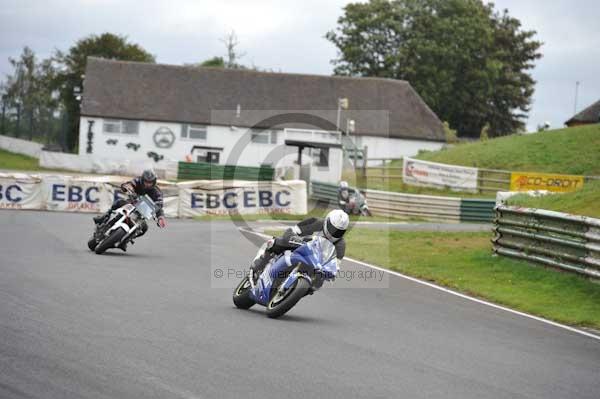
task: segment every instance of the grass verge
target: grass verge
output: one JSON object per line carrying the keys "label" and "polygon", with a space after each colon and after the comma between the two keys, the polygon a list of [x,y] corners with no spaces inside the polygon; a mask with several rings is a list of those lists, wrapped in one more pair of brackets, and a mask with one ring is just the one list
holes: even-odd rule
{"label": "grass verge", "polygon": [[10,152],[0,149],[0,169],[21,170],[25,171],[32,170],[40,170],[39,164],[39,160],[35,158],[24,155],[14,153]]}
{"label": "grass verge", "polygon": [[585,175],[600,175],[600,124],[596,124],[523,135],[514,135],[482,141],[460,144],[439,151],[422,153],[417,158],[424,160],[449,164],[494,169],[502,169],[512,171],[522,171]]}
{"label": "grass verge", "polygon": [[563,193],[551,194],[540,197],[533,197],[523,194],[517,195],[508,199],[507,204],[533,208],[543,209],[569,213],[597,218],[600,218],[600,181],[595,181],[591,182],[586,182],[581,190],[569,193]]}
{"label": "grass verge", "polygon": [[425,280],[477,297],[518,310],[570,325],[600,329],[600,283],[582,277],[522,261],[492,255],[489,233],[408,232],[375,230],[355,228],[347,234],[347,256],[384,267]]}

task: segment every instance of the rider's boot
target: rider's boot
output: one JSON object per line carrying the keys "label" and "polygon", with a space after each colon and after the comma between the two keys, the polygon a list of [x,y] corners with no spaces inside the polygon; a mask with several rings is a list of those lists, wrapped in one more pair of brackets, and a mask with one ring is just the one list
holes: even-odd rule
{"label": "rider's boot", "polygon": [[106,222],[109,218],[112,211],[110,208],[107,212],[101,215],[94,217],[93,219],[96,225],[99,225]]}
{"label": "rider's boot", "polygon": [[258,278],[266,266],[269,260],[270,256],[264,256],[267,254],[263,254],[265,255],[259,257],[254,260],[250,268],[251,273],[251,277],[255,283],[258,279]]}

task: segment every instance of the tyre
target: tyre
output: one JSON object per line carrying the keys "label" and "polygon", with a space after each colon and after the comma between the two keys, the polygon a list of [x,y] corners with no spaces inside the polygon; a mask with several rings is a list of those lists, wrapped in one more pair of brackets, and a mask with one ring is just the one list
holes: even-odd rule
{"label": "tyre", "polygon": [[253,306],[255,302],[250,296],[250,291],[251,287],[248,275],[237,285],[234,291],[233,297],[233,301],[236,307],[242,309],[248,309]]}
{"label": "tyre", "polygon": [[98,243],[97,242],[95,238],[91,238],[87,243],[88,247],[91,251],[94,251]]}
{"label": "tyre", "polygon": [[113,247],[125,236],[126,232],[121,228],[117,228],[119,229],[113,231],[108,237],[103,240],[96,246],[95,251],[96,254],[101,254],[108,249]]}
{"label": "tyre", "polygon": [[302,297],[306,295],[310,287],[310,283],[305,278],[299,277],[294,285],[293,285],[282,294],[276,292],[267,305],[267,309],[266,313],[269,318],[277,318],[283,315],[291,309]]}

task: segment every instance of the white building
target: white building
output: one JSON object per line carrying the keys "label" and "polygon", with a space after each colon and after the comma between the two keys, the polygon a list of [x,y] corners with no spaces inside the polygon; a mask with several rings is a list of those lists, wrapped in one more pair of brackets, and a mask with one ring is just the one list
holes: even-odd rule
{"label": "white building", "polygon": [[[269,164],[275,167],[291,167],[300,173],[298,162],[300,149],[304,174],[309,170],[313,179],[333,182],[340,179],[343,156],[342,148],[368,146],[368,158],[395,158],[414,155],[421,149],[438,150],[444,143],[442,124],[407,82],[385,79],[337,77],[276,73],[210,68],[187,67],[131,62],[113,61],[90,57],[87,62],[81,110],[79,153],[101,158],[139,160],[172,160],[255,166]],[[347,98],[349,109],[338,109],[339,98]],[[352,122],[355,127],[349,139],[344,131]]]}

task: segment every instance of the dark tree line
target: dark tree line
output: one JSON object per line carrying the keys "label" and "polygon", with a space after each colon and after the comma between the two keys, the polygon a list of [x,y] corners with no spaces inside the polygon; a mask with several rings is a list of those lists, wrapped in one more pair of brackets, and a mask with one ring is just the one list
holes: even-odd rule
{"label": "dark tree line", "polygon": [[38,59],[29,47],[25,47],[19,57],[9,59],[13,71],[7,75],[1,84],[3,116],[2,133],[61,145],[65,150],[72,151],[77,150],[79,109],[84,80],[83,78],[87,56],[96,56],[110,59],[149,62],[155,62],[155,58],[138,45],[128,43],[126,37],[105,33],[99,36],[93,35],[77,41],[66,53],[57,49],[49,59]]}

